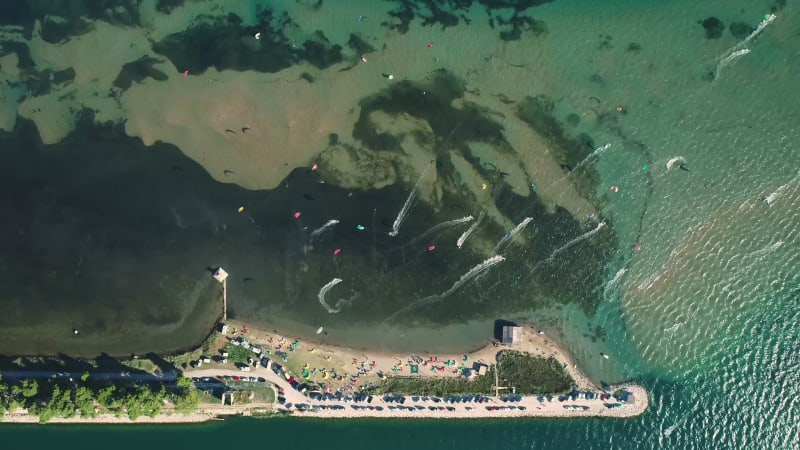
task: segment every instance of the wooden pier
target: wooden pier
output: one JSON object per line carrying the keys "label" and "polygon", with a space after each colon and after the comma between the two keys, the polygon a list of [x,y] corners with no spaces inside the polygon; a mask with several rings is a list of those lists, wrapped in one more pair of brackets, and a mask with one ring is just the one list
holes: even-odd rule
{"label": "wooden pier", "polygon": [[222,284],[223,308],[223,321],[227,321],[227,280],[228,274],[222,267],[218,267],[213,273],[213,277]]}

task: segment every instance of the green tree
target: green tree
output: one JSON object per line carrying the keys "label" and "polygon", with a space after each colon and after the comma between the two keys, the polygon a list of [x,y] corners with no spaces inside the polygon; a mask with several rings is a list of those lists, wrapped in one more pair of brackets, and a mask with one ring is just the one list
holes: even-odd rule
{"label": "green tree", "polygon": [[1,421],[8,407],[10,402],[10,398],[9,389],[7,385],[2,381],[2,376],[0,376],[0,421]]}
{"label": "green tree", "polygon": [[200,401],[200,396],[197,390],[193,388],[189,388],[184,392],[177,394],[175,401],[175,411],[182,414],[190,414],[196,410]]}
{"label": "green tree", "polygon": [[75,404],[82,418],[87,418],[96,417],[96,415],[93,395],[92,391],[85,387],[79,387],[75,393]]}
{"label": "green tree", "polygon": [[29,399],[36,396],[39,390],[39,385],[37,380],[33,379],[25,379],[22,383],[20,390],[20,392],[24,398]]}
{"label": "green tree", "polygon": [[102,389],[98,392],[97,397],[97,402],[102,406],[110,409],[116,406],[116,400],[114,396],[117,387],[112,385]]}

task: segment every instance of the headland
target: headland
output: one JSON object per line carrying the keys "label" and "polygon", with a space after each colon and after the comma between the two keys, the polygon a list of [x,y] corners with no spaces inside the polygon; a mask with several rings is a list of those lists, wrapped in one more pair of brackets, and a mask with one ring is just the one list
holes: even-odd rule
{"label": "headland", "polygon": [[[164,406],[128,417],[124,398],[116,409],[94,405],[94,414],[52,415],[45,421],[56,423],[168,423],[201,422],[232,416],[292,416],[330,418],[431,418],[596,417],[635,417],[648,408],[648,393],[643,387],[632,384],[600,387],[584,376],[568,354],[558,344],[530,325],[505,327],[501,338],[467,354],[399,354],[302,341],[274,330],[254,329],[236,319],[220,324],[201,348],[189,353],[166,358],[173,368],[155,366],[146,356],[120,362],[133,372],[114,372],[68,373],[5,371],[3,380],[12,383],[11,393],[25,390],[12,385],[26,379],[46,379],[42,384],[68,380],[78,390],[80,382],[113,384],[120,382],[136,386],[155,383],[162,393],[165,386],[168,393],[161,400]],[[13,402],[3,421],[19,423],[41,422],[41,409],[35,415]],[[184,386],[198,399],[189,407],[179,405],[186,396]]]}

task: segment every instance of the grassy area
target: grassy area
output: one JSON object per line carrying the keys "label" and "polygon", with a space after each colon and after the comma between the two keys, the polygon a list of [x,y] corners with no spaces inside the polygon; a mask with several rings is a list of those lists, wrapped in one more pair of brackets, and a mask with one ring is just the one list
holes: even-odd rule
{"label": "grassy area", "polygon": [[269,387],[263,386],[254,386],[249,389],[255,394],[254,402],[265,403],[275,403],[275,394],[273,389]]}
{"label": "grassy area", "polygon": [[248,358],[256,358],[256,354],[250,350],[243,347],[231,344],[227,344],[223,349],[229,353],[228,361],[237,364],[248,364]]}
{"label": "grassy area", "polygon": [[135,370],[143,371],[149,373],[153,373],[159,368],[150,360],[145,358],[143,359],[134,359],[123,361],[120,363]]}
{"label": "grassy area", "polygon": [[[516,351],[505,351],[498,355],[499,379],[500,385],[510,388],[502,391],[510,393],[512,386],[517,394],[549,394],[565,392],[571,388],[573,381],[555,359],[547,359]],[[484,375],[477,376],[470,380],[462,378],[402,377],[390,377],[377,384],[370,392],[376,394],[392,393],[412,395],[441,396],[464,394],[494,394],[495,377],[494,366]]]}

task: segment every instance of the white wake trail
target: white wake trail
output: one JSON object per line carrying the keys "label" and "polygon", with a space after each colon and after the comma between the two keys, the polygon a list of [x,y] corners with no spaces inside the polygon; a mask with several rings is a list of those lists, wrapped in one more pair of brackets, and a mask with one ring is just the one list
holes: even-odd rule
{"label": "white wake trail", "polygon": [[547,186],[544,189],[552,188],[558,185],[562,182],[570,178],[571,175],[577,171],[578,169],[595,160],[602,154],[612,147],[610,143],[608,143],[603,146],[593,150],[593,152],[588,155],[564,176],[552,182]]}
{"label": "white wake trail", "polygon": [[526,227],[529,222],[533,220],[531,217],[527,217],[509,232],[497,243],[492,252],[492,254],[497,254],[498,250],[502,247],[503,244],[511,240],[517,234]]}
{"label": "white wake trail", "polygon": [[750,49],[744,47],[757,36],[778,17],[774,14],[770,14],[763,19],[757,28],[743,40],[732,47],[725,53],[721,56],[716,69],[714,77],[715,82],[718,78],[723,68],[732,64],[741,57],[750,53]]}
{"label": "white wake trail", "polygon": [[337,313],[341,310],[332,307],[326,303],[325,298],[327,292],[331,290],[335,286],[344,280],[337,278],[335,278],[323,286],[320,290],[318,294],[318,298],[322,306],[331,314]]}
{"label": "white wake trail", "polygon": [[397,316],[421,306],[432,304],[443,300],[455,292],[465,284],[484,273],[493,266],[505,260],[503,256],[498,255],[487,259],[472,268],[460,277],[448,290],[441,294],[429,296],[415,301],[388,317],[383,323],[387,323]]}
{"label": "white wake trail", "polygon": [[424,239],[434,233],[445,228],[454,226],[474,220],[474,217],[470,215],[464,217],[443,222],[435,225],[420,235],[403,245],[405,246],[410,245],[418,242]]}
{"label": "white wake trail", "polygon": [[577,165],[573,168],[572,172],[573,172],[590,162],[597,158],[604,153],[612,146],[609,142],[603,146],[596,149],[586,157]]}
{"label": "white wake trail", "polygon": [[457,243],[457,247],[460,249],[466,240],[473,232],[476,229],[483,219],[485,215],[485,211],[482,210],[479,215],[476,221],[458,238]]}
{"label": "white wake trail", "polygon": [[597,233],[607,224],[604,221],[599,223],[595,229],[585,233],[573,239],[557,249],[549,256],[546,262],[552,262],[555,256],[560,253]]}
{"label": "white wake trail", "polygon": [[505,260],[504,256],[496,255],[475,266],[459,278],[459,280],[455,282],[451,288],[439,295],[442,300],[453,293],[469,281],[487,270],[491,267]]}
{"label": "white wake trail", "polygon": [[397,236],[400,226],[405,219],[409,211],[412,204],[416,197],[422,181],[427,173],[434,164],[430,163],[423,172],[413,188],[398,214],[393,224],[392,229],[389,233],[390,236]]}
{"label": "white wake trail", "polygon": [[604,289],[604,293],[608,292],[610,290],[614,289],[618,284],[627,271],[627,269],[623,268],[622,267],[615,275],[606,285]]}
{"label": "white wake trail", "polygon": [[330,219],[332,220],[329,220],[323,225],[317,229],[313,231],[310,235],[312,239],[318,236],[328,229],[329,228],[339,223],[339,221],[335,219]]}
{"label": "white wake trail", "polygon": [[784,194],[788,187],[795,183],[800,177],[800,170],[790,181],[779,187],[773,192],[767,196],[762,197],[761,200],[765,202],[770,206],[781,196]]}

